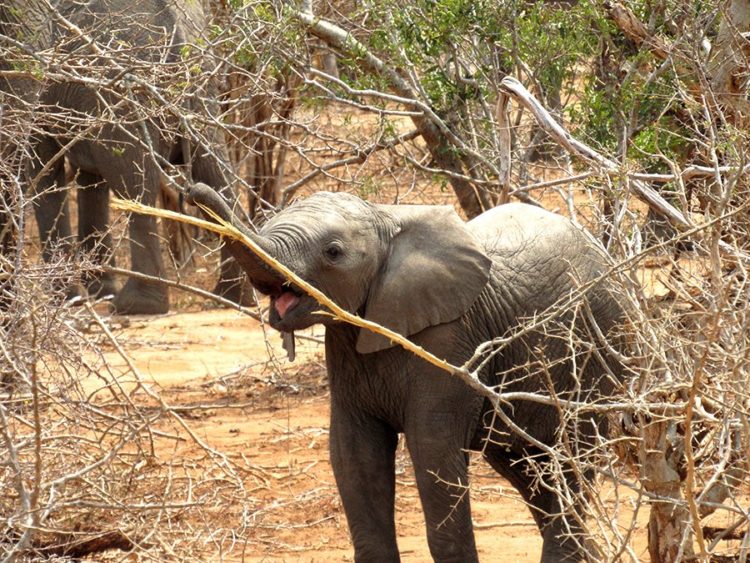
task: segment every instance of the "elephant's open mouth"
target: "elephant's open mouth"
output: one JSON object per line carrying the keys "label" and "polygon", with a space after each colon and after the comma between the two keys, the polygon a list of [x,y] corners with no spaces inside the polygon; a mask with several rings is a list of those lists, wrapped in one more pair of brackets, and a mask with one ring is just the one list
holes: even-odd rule
{"label": "elephant's open mouth", "polygon": [[283,320],[287,313],[298,305],[300,301],[300,296],[296,293],[288,289],[284,289],[279,295],[275,295],[271,297],[271,304],[281,320]]}
{"label": "elephant's open mouth", "polygon": [[269,296],[270,300],[268,315],[269,324],[275,329],[284,332],[290,332],[306,328],[317,322],[322,322],[314,312],[322,307],[311,297],[299,288],[287,282],[275,281],[270,280],[262,282],[253,279],[253,284],[257,290]]}
{"label": "elephant's open mouth", "polygon": [[269,289],[270,302],[269,319],[271,325],[278,330],[287,331],[296,330],[303,327],[299,326],[303,318],[306,318],[306,313],[312,304],[307,302],[311,299],[306,299],[306,294],[297,288],[286,284],[282,284]]}

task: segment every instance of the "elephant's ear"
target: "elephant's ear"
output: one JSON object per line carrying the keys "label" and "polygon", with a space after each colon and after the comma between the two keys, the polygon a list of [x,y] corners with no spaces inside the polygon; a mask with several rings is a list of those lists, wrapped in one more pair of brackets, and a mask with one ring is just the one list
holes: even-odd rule
{"label": "elephant's ear", "polygon": [[[365,308],[365,318],[382,325],[408,337],[430,326],[453,321],[465,313],[478,297],[488,281],[491,261],[479,243],[452,208],[429,206],[381,206],[393,218],[400,228],[391,241],[388,254],[370,289]],[[394,346],[388,339],[365,329],[360,329],[356,350],[361,353],[371,353]]]}

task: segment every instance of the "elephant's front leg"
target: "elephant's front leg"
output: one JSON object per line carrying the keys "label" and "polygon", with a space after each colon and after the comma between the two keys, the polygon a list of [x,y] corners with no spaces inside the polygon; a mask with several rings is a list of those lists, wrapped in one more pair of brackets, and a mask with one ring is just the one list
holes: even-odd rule
{"label": "elephant's front leg", "polygon": [[[130,218],[129,224],[132,270],[157,278],[163,276],[163,265],[160,242],[156,223],[152,217],[133,213]],[[133,277],[128,280],[114,301],[115,310],[121,314],[163,314],[169,310],[169,300],[167,287],[157,282],[147,281]]]}
{"label": "elephant's front leg", "polygon": [[[106,184],[115,189],[117,194],[132,199],[138,199],[146,205],[154,206],[159,186],[160,171],[149,156],[141,155],[135,147],[126,145],[125,153],[101,172]],[[164,275],[164,270],[161,252],[161,242],[155,218],[134,213],[129,218],[130,249],[132,270],[158,279]],[[114,301],[115,311],[121,314],[157,314],[166,313],[169,308],[168,288],[160,283],[132,277],[126,283]]]}
{"label": "elephant's front leg", "polygon": [[360,562],[392,562],[400,560],[396,539],[394,514],[395,476],[395,451],[397,443],[397,433],[382,421],[362,414],[349,412],[334,402],[332,406],[330,433],[330,452],[332,466],[345,511],[355,550],[355,561]]}
{"label": "elephant's front leg", "polygon": [[[110,221],[109,216],[109,189],[100,176],[81,171],[77,174],[77,181],[80,187],[77,193],[78,207],[78,237],[81,248],[94,262],[96,266],[114,265],[111,235],[109,231]],[[89,275],[85,280],[85,284],[90,296],[115,295],[117,290],[114,277],[110,272],[98,271]]]}
{"label": "elephant's front leg", "polygon": [[465,450],[463,426],[458,418],[451,413],[424,412],[413,420],[406,430],[406,439],[412,459],[421,502],[425,516],[428,542],[432,557],[437,562],[449,562],[462,563],[478,561],[471,516],[468,475],[468,456]]}
{"label": "elephant's front leg", "polygon": [[[34,210],[41,241],[43,258],[48,264],[57,252],[62,252],[68,256],[72,255],[74,243],[72,233],[68,200],[68,191],[65,185],[64,159],[58,155],[59,147],[51,138],[44,136],[35,140],[33,150],[35,156],[31,159],[29,172],[31,185],[33,186]],[[80,288],[77,282],[55,278],[54,286],[65,291],[67,299],[80,295]]]}

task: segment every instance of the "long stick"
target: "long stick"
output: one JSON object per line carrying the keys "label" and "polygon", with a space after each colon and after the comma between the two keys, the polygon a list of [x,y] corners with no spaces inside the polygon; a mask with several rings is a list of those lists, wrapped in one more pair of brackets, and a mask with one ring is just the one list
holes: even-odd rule
{"label": "long stick", "polygon": [[500,395],[480,382],[477,375],[465,368],[456,366],[430,353],[394,331],[350,313],[339,306],[319,290],[303,280],[288,268],[273,258],[242,232],[207,208],[201,206],[206,213],[217,221],[216,223],[166,210],[151,207],[135,202],[113,198],[112,205],[115,209],[181,221],[238,241],[250,248],[260,259],[311,296],[320,304],[330,310],[335,318],[379,334],[408,350],[427,362],[452,375],[459,378],[472,388],[484,396],[496,402],[500,400]]}

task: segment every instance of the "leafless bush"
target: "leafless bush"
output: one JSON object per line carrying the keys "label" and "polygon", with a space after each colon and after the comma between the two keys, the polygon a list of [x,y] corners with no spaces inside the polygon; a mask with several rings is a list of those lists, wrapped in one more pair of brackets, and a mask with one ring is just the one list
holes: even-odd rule
{"label": "leafless bush", "polygon": [[[181,522],[181,514],[218,507],[225,498],[243,495],[243,487],[235,471],[221,455],[205,447],[200,471],[187,455],[172,459],[164,454],[196,439],[178,413],[144,382],[132,364],[117,368],[104,358],[103,349],[120,349],[105,320],[89,305],[65,301],[65,288],[97,266],[56,253],[50,262],[41,263],[28,239],[19,234],[1,263],[3,308],[0,312],[0,429],[3,469],[0,473],[0,513],[3,517],[0,544],[4,561],[62,556],[77,557],[112,549],[174,556],[174,543],[191,543],[194,553],[200,553],[216,530],[210,526],[200,532]],[[27,209],[15,207],[9,210],[17,220]]]}
{"label": "leafless bush", "polygon": [[[677,198],[689,209],[699,209],[682,179],[696,173],[711,176],[710,204],[692,217],[677,212],[671,218],[679,231],[656,246],[645,247],[639,234],[645,211],[631,196],[637,194],[661,212],[664,203],[647,200],[649,187],[637,184],[648,175],[628,174],[615,183],[607,176],[615,167],[604,158],[554,129],[548,113],[534,114],[564,147],[596,166],[589,174],[604,174],[604,181],[596,189],[616,194],[618,213],[614,224],[603,208],[590,208],[588,224],[608,224],[615,236],[609,250],[616,260],[612,273],[622,286],[621,298],[628,317],[623,336],[628,342],[623,360],[630,374],[609,406],[614,435],[601,437],[591,448],[598,459],[592,466],[583,452],[571,451],[563,434],[555,452],[561,461],[552,467],[538,467],[540,483],[557,488],[562,507],[576,494],[555,483],[566,463],[578,471],[594,470],[601,478],[581,498],[588,504],[588,531],[601,551],[593,558],[611,560],[639,560],[631,542],[639,526],[639,513],[648,512],[648,551],[652,561],[746,559],[750,532],[747,526],[748,467],[746,462],[748,443],[748,295],[747,276],[749,236],[746,220],[747,197],[744,177],[746,134],[734,127],[718,107],[705,105],[703,114],[721,121],[721,128],[709,124],[709,134],[696,130],[696,142],[705,143],[717,154],[716,144],[726,136],[737,141],[708,169],[687,171],[672,161],[672,179],[677,185]],[[564,419],[580,425],[597,404],[567,404]],[[568,208],[575,213],[580,194],[569,194]],[[528,106],[529,97],[510,87],[520,104]],[[571,356],[587,342],[571,343]],[[565,401],[554,395],[528,399]],[[666,203],[667,214],[675,209]]]}

